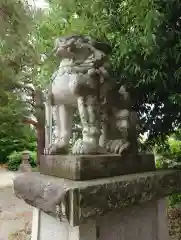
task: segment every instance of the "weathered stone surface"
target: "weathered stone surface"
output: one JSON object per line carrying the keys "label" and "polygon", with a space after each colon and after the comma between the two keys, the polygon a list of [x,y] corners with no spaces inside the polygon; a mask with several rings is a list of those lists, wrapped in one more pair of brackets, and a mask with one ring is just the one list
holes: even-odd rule
{"label": "weathered stone surface", "polygon": [[[66,199],[66,194],[69,187],[67,189],[66,185],[69,184],[65,182],[65,186],[63,181],[62,180],[60,185],[59,181],[58,183],[56,178],[54,179],[50,179],[47,177],[38,173],[28,173],[21,175],[14,180],[14,192],[17,197],[24,199],[25,202],[40,209],[41,209],[48,214],[53,216],[57,216],[62,220],[63,220],[65,216],[67,219],[66,212],[60,208],[61,202],[63,205],[64,199]],[[57,211],[57,207],[59,206],[58,213]]]}
{"label": "weathered stone surface", "polygon": [[151,171],[155,170],[155,165],[154,156],[151,154],[140,154],[135,156],[131,155],[119,156],[121,155],[113,155],[84,155],[80,156],[64,155],[45,155],[41,157],[40,166],[40,172],[44,174],[74,180],[89,180],[98,178],[118,176],[121,175],[133,173]]}
{"label": "weathered stone surface", "polygon": [[78,225],[88,219],[108,213],[110,211],[123,208],[135,204],[140,204],[155,199],[159,199],[174,193],[178,193],[181,192],[181,171],[175,170],[166,170],[162,171],[157,171],[145,173],[133,174],[116,177],[87,181],[76,181],[61,179],[36,173],[27,173],[18,177],[14,181],[14,189],[16,196],[24,199],[28,203],[55,217],[59,217],[61,221],[65,218],[67,218],[72,226]]}
{"label": "weathered stone surface", "polygon": [[181,192],[181,171],[156,171],[154,172],[128,175],[119,177],[112,178],[109,183],[105,183],[101,185],[89,186],[83,189],[81,188],[79,192],[81,213],[80,214],[80,221],[87,218],[98,215],[102,215],[112,209],[120,209],[129,206],[133,204],[138,204],[152,200],[161,198],[171,195],[172,193],[176,193]]}
{"label": "weathered stone surface", "polygon": [[23,164],[20,164],[19,169],[18,168],[19,172],[31,172],[32,170],[31,166],[28,162],[28,164],[21,163]]}

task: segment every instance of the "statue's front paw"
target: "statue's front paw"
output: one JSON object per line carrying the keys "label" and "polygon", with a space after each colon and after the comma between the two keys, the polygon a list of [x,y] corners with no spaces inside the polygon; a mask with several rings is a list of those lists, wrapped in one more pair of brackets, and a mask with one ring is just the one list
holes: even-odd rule
{"label": "statue's front paw", "polygon": [[74,155],[78,155],[82,154],[83,150],[83,143],[81,139],[78,139],[75,143],[72,149],[72,154]]}
{"label": "statue's front paw", "polygon": [[72,149],[72,154],[74,155],[78,155],[93,154],[93,155],[98,154],[103,154],[105,153],[104,149],[100,147],[101,146],[96,147],[88,143],[83,142],[83,141],[84,140],[80,139],[78,140],[77,140]]}
{"label": "statue's front paw", "polygon": [[121,155],[124,151],[128,150],[130,145],[129,142],[126,141],[121,139],[117,139],[119,140],[111,140],[107,143],[106,148],[107,152],[113,153]]}

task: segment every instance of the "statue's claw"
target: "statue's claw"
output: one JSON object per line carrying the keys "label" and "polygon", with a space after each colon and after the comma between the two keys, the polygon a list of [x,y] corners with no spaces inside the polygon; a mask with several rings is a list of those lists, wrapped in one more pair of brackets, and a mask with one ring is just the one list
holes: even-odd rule
{"label": "statue's claw", "polygon": [[123,152],[129,149],[130,144],[128,144],[130,143],[126,141],[121,139],[117,139],[119,140],[111,140],[107,143],[106,148],[107,152],[112,153],[113,153],[117,154],[122,155]]}
{"label": "statue's claw", "polygon": [[72,149],[72,154],[74,155],[78,155],[93,154],[93,155],[98,154],[105,154],[105,150],[99,146],[97,147],[93,146],[90,144],[84,142],[82,141],[84,140],[81,139],[77,140]]}

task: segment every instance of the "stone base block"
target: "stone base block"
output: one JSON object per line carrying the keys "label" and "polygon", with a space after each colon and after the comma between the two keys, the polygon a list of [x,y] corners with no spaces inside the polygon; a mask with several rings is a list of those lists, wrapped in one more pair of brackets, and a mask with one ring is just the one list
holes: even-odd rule
{"label": "stone base block", "polygon": [[129,208],[107,214],[88,221],[85,223],[75,227],[70,226],[68,222],[61,222],[53,217],[48,215],[41,211],[37,214],[38,209],[35,208],[34,211],[33,222],[39,224],[33,227],[32,232],[32,240],[89,240],[169,240],[168,228],[166,212],[166,208],[165,201],[162,199],[155,201],[155,200],[148,203],[137,206],[130,206]]}
{"label": "stone base block", "polygon": [[136,155],[128,155],[124,156],[116,155],[84,155],[80,156],[64,155],[45,155],[41,157],[40,164],[40,172],[44,174],[72,180],[81,180],[79,181],[110,177],[117,176],[134,173],[151,171],[155,170],[155,165],[154,156],[151,154],[138,154]]}

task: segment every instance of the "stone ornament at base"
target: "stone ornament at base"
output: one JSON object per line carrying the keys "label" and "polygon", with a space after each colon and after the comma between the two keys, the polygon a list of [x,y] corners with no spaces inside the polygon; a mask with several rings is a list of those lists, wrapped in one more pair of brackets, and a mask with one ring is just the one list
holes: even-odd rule
{"label": "stone ornament at base", "polygon": [[22,156],[22,162],[19,167],[18,171],[21,172],[31,172],[32,170],[31,166],[29,162],[30,155],[29,151],[23,151]]}

